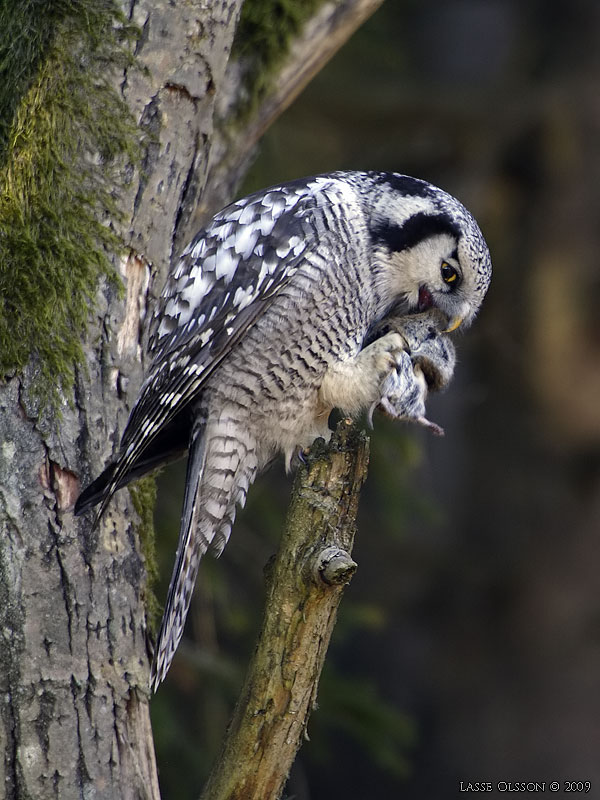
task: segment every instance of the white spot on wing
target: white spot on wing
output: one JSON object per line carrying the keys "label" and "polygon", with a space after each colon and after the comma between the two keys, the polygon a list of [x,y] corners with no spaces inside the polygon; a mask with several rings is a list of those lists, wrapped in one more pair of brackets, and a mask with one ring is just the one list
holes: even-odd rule
{"label": "white spot on wing", "polygon": [[216,263],[216,254],[212,254],[204,259],[203,264],[202,262],[202,267],[204,271],[214,271]]}
{"label": "white spot on wing", "polygon": [[191,316],[191,311],[200,304],[201,300],[205,297],[208,291],[213,284],[212,280],[204,275],[200,274],[181,292],[181,297],[189,303],[191,307],[189,316]]}
{"label": "white spot on wing", "polygon": [[259,236],[259,230],[253,226],[250,225],[239,228],[235,239],[234,248],[236,253],[246,260],[249,259],[258,240]]}
{"label": "white spot on wing", "polygon": [[161,404],[166,405],[175,406],[180,400],[182,396],[180,393],[171,392],[165,395],[160,396],[159,401],[160,399]]}
{"label": "white spot on wing", "polygon": [[273,274],[277,268],[279,261],[271,256],[272,257],[266,258],[263,262],[269,274]]}
{"label": "white spot on wing", "polygon": [[275,220],[270,215],[262,214],[258,223],[260,229],[263,236],[268,236],[272,231],[275,224]]}
{"label": "white spot on wing", "polygon": [[256,200],[255,202],[248,204],[242,211],[240,215],[239,220],[240,225],[245,225],[252,224],[257,217],[257,205]]}
{"label": "white spot on wing", "polygon": [[218,280],[219,279],[223,278],[227,284],[232,280],[239,262],[239,258],[229,250],[224,250],[219,252],[216,264],[215,274]]}
{"label": "white spot on wing", "polygon": [[270,207],[272,216],[276,218],[282,214],[286,207],[286,200],[282,197],[281,193],[276,193],[272,192],[265,195],[262,201],[263,206]]}
{"label": "white spot on wing", "polygon": [[185,274],[187,269],[187,265],[184,259],[181,259],[177,264],[175,269],[173,273],[173,279],[177,280],[184,274]]}
{"label": "white spot on wing", "polygon": [[264,261],[264,259],[261,263],[261,266],[258,275],[258,284],[259,288],[262,285],[267,274],[267,267]]}
{"label": "white spot on wing", "polygon": [[[240,218],[243,212],[243,208],[239,208],[233,209],[232,207],[227,214],[227,218],[235,222],[239,221]],[[239,204],[234,204],[237,205]]]}
{"label": "white spot on wing", "polygon": [[234,304],[241,310],[251,303],[255,297],[254,286],[249,286],[251,287],[245,288],[239,287],[236,291],[233,300]]}
{"label": "white spot on wing", "polygon": [[217,237],[220,241],[224,241],[230,236],[234,229],[234,222],[228,221],[223,224],[217,228],[215,232]]}
{"label": "white spot on wing", "polygon": [[174,317],[178,316],[180,309],[176,298],[173,297],[169,299],[166,305],[164,313],[170,317]]}
{"label": "white spot on wing", "polygon": [[204,365],[200,364],[192,363],[187,369],[187,373],[191,375],[197,374],[201,374],[204,370]]}
{"label": "white spot on wing", "polygon": [[191,250],[191,256],[196,259],[202,258],[207,247],[206,240],[202,239],[198,242],[197,242]]}
{"label": "white spot on wing", "polygon": [[213,334],[213,328],[209,328],[202,332],[202,333],[199,338],[199,339],[201,346],[203,346],[211,339]]}
{"label": "white spot on wing", "polygon": [[163,336],[171,331],[171,325],[167,322],[165,316],[161,320],[157,333],[159,338]]}
{"label": "white spot on wing", "polygon": [[298,236],[292,236],[289,241],[289,246],[293,252],[294,256],[298,256],[302,252],[303,252],[306,246],[306,242]]}

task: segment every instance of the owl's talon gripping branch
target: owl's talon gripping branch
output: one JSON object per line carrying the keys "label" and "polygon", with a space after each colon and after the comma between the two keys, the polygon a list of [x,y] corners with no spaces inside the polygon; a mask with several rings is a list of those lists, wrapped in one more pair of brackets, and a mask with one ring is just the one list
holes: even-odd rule
{"label": "owl's talon gripping branch", "polygon": [[[80,496],[74,511],[80,515],[99,503],[98,520],[116,490],[163,463],[189,452],[186,485],[176,560],[153,662],[151,684],[155,689],[166,674],[182,634],[200,560],[208,549],[219,555],[228,540],[235,515],[257,473],[280,452],[289,466],[296,452],[310,446],[317,437],[329,437],[328,418],[334,406],[353,418],[379,403],[396,415],[430,426],[423,413],[427,385],[443,384],[453,369],[441,366],[437,332],[471,324],[487,290],[492,272],[488,249],[475,220],[457,199],[426,182],[398,174],[379,172],[336,172],[279,185],[238,200],[219,212],[187,247],[169,277],[153,316],[148,343],[149,370],[125,429],[116,458]],[[418,388],[415,404],[407,404],[405,377]]]}

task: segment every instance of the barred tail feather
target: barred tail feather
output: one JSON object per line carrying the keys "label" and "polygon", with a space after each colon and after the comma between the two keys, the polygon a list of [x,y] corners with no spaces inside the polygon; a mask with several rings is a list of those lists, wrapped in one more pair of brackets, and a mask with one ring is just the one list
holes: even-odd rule
{"label": "barred tail feather", "polygon": [[195,534],[198,512],[198,491],[205,465],[206,453],[204,430],[200,429],[193,435],[189,450],[182,517],[175,564],[168,592],[167,600],[160,627],[151,671],[150,686],[155,691],[167,672],[182,634],[191,599],[200,560],[206,549],[201,547],[201,541]]}
{"label": "barred tail feather", "polygon": [[235,436],[229,421],[225,431],[218,423],[205,430],[200,430],[190,446],[181,528],[175,564],[159,634],[151,673],[150,686],[155,691],[166,675],[182,635],[191,600],[201,558],[209,548],[217,555],[221,553],[228,539],[235,516],[236,505],[244,505],[248,488],[257,471],[257,462],[253,446],[246,433],[239,430],[240,436]]}

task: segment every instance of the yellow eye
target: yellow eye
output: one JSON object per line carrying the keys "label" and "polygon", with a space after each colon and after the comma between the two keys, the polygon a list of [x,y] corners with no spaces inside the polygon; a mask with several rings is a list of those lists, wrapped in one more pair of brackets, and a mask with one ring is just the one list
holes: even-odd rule
{"label": "yellow eye", "polygon": [[457,270],[445,261],[443,261],[441,267],[441,275],[444,282],[448,284],[452,284],[456,282],[459,276],[459,274]]}

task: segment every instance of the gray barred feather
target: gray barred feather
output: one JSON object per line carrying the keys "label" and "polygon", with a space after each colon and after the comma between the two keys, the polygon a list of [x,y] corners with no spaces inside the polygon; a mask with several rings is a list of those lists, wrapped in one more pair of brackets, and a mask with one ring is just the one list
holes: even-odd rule
{"label": "gray barred feather", "polygon": [[254,479],[257,469],[256,447],[246,430],[233,422],[230,413],[199,427],[193,435],[189,453],[181,529],[175,564],[156,646],[151,676],[151,686],[156,689],[165,676],[183,632],[201,558],[209,550],[216,556],[220,555],[228,540],[235,517],[236,507],[244,505],[248,488]]}
{"label": "gray barred feather", "polygon": [[206,445],[203,426],[198,425],[191,439],[187,465],[185,491],[180,532],[173,573],[171,579],[151,671],[150,684],[151,688],[157,688],[167,671],[184,629],[185,621],[189,607],[201,558],[206,550],[206,546],[198,533],[200,507],[198,503],[198,491],[206,460]]}
{"label": "gray barred feather", "polygon": [[[372,332],[386,320],[436,308],[450,328],[473,321],[490,282],[491,266],[487,247],[475,220],[457,200],[429,183],[393,173],[367,172],[336,172],[279,185],[236,201],[220,212],[188,245],[166,283],[151,324],[148,343],[149,370],[123,435],[117,460],[78,498],[76,514],[99,502],[101,515],[115,490],[151,466],[189,446],[186,488],[176,563],[156,649],[151,683],[155,689],[166,673],[183,631],[200,559],[208,548],[219,555],[228,540],[237,507],[243,505],[254,476],[276,455],[282,452],[288,469],[297,450],[308,447],[317,436],[329,436],[327,421],[333,406],[353,416],[382,400],[381,387],[399,358],[397,333],[373,339]],[[397,384],[388,381],[396,407],[405,408]]]}

